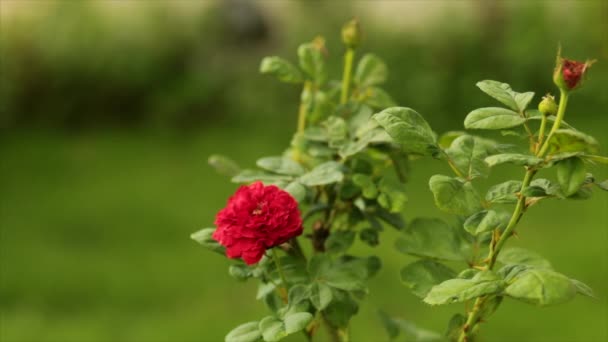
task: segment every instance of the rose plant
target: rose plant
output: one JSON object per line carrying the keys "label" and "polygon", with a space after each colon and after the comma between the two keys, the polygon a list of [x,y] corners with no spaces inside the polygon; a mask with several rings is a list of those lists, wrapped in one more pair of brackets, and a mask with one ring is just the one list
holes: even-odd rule
{"label": "rose plant", "polygon": [[298,47],[298,66],[278,56],[266,57],[261,61],[260,72],[274,76],[283,82],[300,85],[302,89],[296,131],[290,145],[282,155],[262,157],[256,162],[258,169],[243,169],[226,157],[215,155],[210,157],[209,163],[222,173],[231,176],[233,182],[249,184],[241,186],[217,215],[214,228],[206,228],[193,234],[192,238],[207,247],[236,260],[229,268],[229,273],[240,281],[255,278],[260,282],[257,297],[268,306],[271,314],[258,320],[239,325],[226,336],[226,341],[276,341],[296,332],[303,332],[311,341],[322,327],[326,330],[325,335],[335,341],[349,341],[349,323],[368,291],[366,281],[379,271],[382,262],[375,256],[357,256],[352,254],[351,247],[356,239],[371,246],[378,245],[381,233],[387,225],[400,230],[405,226],[401,214],[407,199],[403,188],[408,174],[408,150],[399,145],[371,118],[374,112],[395,105],[392,99],[380,86],[389,75],[385,63],[374,54],[365,54],[356,62],[355,57],[361,41],[361,33],[358,21],[352,20],[343,27],[342,38],[345,48],[342,80],[330,80],[326,63],[329,53],[322,36]]}
{"label": "rose plant", "polygon": [[[455,216],[451,223],[435,218],[415,218],[403,231],[403,235],[395,242],[398,251],[421,258],[401,269],[401,281],[426,303],[433,305],[465,303],[465,314],[455,314],[450,321],[445,335],[414,329],[386,315],[381,316],[392,338],[402,330],[427,340],[473,341],[480,328],[507,298],[538,306],[547,306],[563,303],[578,294],[593,297],[593,291],[584,283],[556,271],[551,263],[536,253],[522,248],[505,248],[506,241],[516,234],[516,230],[527,210],[545,200],[574,200],[590,198],[594,187],[608,191],[608,179],[598,183],[588,169],[591,164],[599,163],[608,164],[608,158],[596,154],[599,147],[596,139],[578,130],[564,121],[567,103],[572,92],[582,85],[586,72],[593,61],[580,62],[562,58],[558,53],[553,79],[560,92],[559,105],[555,103],[553,96],[547,95],[540,102],[537,111],[528,108],[534,96],[533,92],[516,93],[508,84],[487,80],[476,84],[481,90],[507,107],[490,107],[473,110],[465,117],[464,126],[470,130],[500,130],[504,136],[514,136],[527,142],[528,148],[523,150],[517,145],[502,144],[490,139],[463,132],[448,132],[435,141],[430,132],[427,139],[453,172],[453,176],[433,175],[428,184],[439,209]],[[373,116],[396,141],[405,145],[410,144],[406,131],[414,128],[408,118],[412,110],[405,108],[389,108]],[[523,180],[508,180],[491,186],[482,197],[474,185],[475,181],[488,175],[490,170],[504,164],[522,166],[524,173]],[[458,270],[444,262],[464,263],[465,268]],[[534,178],[539,172],[556,179]]]}
{"label": "rose plant", "polygon": [[[397,107],[391,98],[380,86],[388,76],[387,65],[378,57],[370,53],[354,60],[362,40],[358,21],[352,20],[343,27],[342,38],[345,48],[342,78],[338,81],[330,80],[326,63],[329,53],[322,36],[298,46],[298,66],[278,56],[263,58],[259,71],[281,81],[302,86],[296,130],[290,145],[282,155],[262,157],[256,161],[257,169],[243,169],[227,157],[216,155],[209,157],[209,164],[242,185],[216,215],[215,228],[206,228],[192,234],[192,238],[204,246],[233,260],[228,273],[240,281],[257,280],[259,285],[256,297],[265,303],[271,313],[265,317],[239,325],[227,334],[225,341],[232,342],[276,341],[300,331],[310,340],[319,339],[320,328],[331,341],[349,341],[349,323],[368,292],[367,282],[382,266],[378,256],[354,256],[351,248],[356,239],[376,247],[386,226],[396,228],[400,236],[396,243],[398,251],[421,258],[401,269],[401,281],[430,306],[465,302],[466,312],[452,316],[445,334],[436,333],[380,312],[380,317],[392,339],[403,333],[412,341],[473,341],[481,326],[506,298],[542,306],[563,303],[578,293],[593,296],[591,289],[582,282],[557,272],[549,262],[533,252],[519,248],[505,248],[506,241],[513,235],[525,212],[540,202],[551,199],[583,199],[589,197],[594,186],[608,191],[608,181],[598,182],[587,171],[590,163],[608,163],[608,158],[597,155],[597,141],[564,121],[569,95],[580,88],[591,63],[564,59],[558,54],[554,80],[560,91],[559,106],[549,94],[541,100],[537,110],[529,109],[535,93],[514,91],[507,83],[483,81],[476,84],[480,89],[506,106],[475,109],[465,117],[464,124],[468,130],[497,130],[527,142],[527,149],[460,131],[437,135],[421,115],[411,108]],[[404,188],[408,175],[410,157],[426,157],[443,160],[455,175],[433,175],[428,183],[437,208],[455,216],[450,223],[434,218],[416,218],[406,225],[401,215],[407,199]],[[525,172],[523,180],[508,180],[490,187],[483,198],[473,184],[501,164],[519,165]],[[549,174],[548,178],[534,178],[540,172]]]}

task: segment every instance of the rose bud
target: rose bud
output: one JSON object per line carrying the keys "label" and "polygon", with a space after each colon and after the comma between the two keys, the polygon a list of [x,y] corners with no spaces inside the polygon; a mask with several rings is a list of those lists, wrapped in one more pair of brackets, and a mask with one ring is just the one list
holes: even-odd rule
{"label": "rose bud", "polygon": [[359,23],[356,18],[351,20],[344,25],[342,29],[342,39],[344,43],[348,48],[355,49],[359,45],[361,38],[361,31]]}
{"label": "rose bud", "polygon": [[570,91],[581,86],[584,77],[587,70],[596,60],[588,60],[584,62],[566,59],[561,57],[559,51],[557,56],[556,65],[553,76],[554,82],[562,91]]}
{"label": "rose bud", "polygon": [[226,255],[230,258],[241,258],[249,265],[257,263],[263,256],[266,250],[284,243],[302,233],[302,221],[297,201],[287,192],[273,185],[265,186],[260,181],[247,186],[241,186],[229,199],[225,208],[219,211],[215,221],[216,229],[211,237],[217,241],[226,248]]}
{"label": "rose bud", "polygon": [[551,94],[547,94],[538,105],[538,109],[543,115],[547,116],[556,115],[558,108],[557,103],[556,105],[555,98]]}

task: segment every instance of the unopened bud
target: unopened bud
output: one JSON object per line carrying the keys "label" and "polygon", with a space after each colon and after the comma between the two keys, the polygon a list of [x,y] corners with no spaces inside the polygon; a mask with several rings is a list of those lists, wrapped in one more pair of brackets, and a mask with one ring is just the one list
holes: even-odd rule
{"label": "unopened bud", "polygon": [[551,94],[547,94],[538,105],[538,109],[543,115],[547,116],[556,115],[558,108],[557,103],[556,105],[555,98]]}
{"label": "unopened bud", "polygon": [[566,59],[560,56],[560,52],[559,50],[556,61],[556,65],[553,76],[554,83],[563,91],[568,92],[581,86],[584,80],[585,73],[588,69],[596,60],[588,60],[584,62]]}
{"label": "unopened bud", "polygon": [[351,20],[344,25],[342,29],[342,38],[343,42],[348,48],[355,49],[359,44],[361,40],[361,31],[359,22],[356,18]]}

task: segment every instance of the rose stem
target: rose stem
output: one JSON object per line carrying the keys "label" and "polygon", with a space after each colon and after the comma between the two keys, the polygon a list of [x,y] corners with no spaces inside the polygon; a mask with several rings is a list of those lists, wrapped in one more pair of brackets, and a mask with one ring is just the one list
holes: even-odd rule
{"label": "rose stem", "polygon": [[[527,169],[520,191],[519,198],[512,216],[508,224],[500,238],[493,249],[491,249],[487,259],[488,261],[487,269],[492,270],[499,254],[506,241],[512,234],[515,227],[524,213],[525,209],[525,203],[526,197],[521,194],[529,185],[537,171],[533,169]],[[537,153],[537,157],[543,158],[549,147],[549,142],[555,133],[559,128],[563,119],[568,101],[568,93],[560,90],[560,101],[557,116],[551,129],[539,152]],[[459,342],[466,342],[469,338],[469,332],[473,330],[479,321],[479,316],[481,313],[487,296],[476,298],[473,310],[469,314],[465,324],[458,339]]]}
{"label": "rose stem", "polygon": [[349,91],[351,80],[352,68],[355,51],[352,47],[348,47],[345,53],[344,58],[344,67],[342,83],[340,103],[345,104],[348,100]]}

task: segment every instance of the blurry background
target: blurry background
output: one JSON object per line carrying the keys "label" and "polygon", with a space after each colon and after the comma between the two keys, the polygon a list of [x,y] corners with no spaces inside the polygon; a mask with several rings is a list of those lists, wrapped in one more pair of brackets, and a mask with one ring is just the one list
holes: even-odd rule
{"label": "blurry background", "polygon": [[[366,35],[361,51],[372,51],[386,60],[391,72],[386,88],[400,105],[417,108],[438,132],[459,128],[470,109],[497,104],[474,86],[479,79],[494,79],[510,83],[516,91],[536,91],[535,104],[543,93],[555,91],[551,78],[557,44],[562,43],[566,57],[598,59],[584,88],[572,97],[567,121],[595,136],[605,148],[608,144],[608,4],[601,1],[457,1],[362,2],[334,1],[295,2],[281,1],[24,1],[0,0],[0,342],[33,341],[89,342],[218,341],[234,326],[264,316],[264,304],[254,301],[255,283],[236,283],[227,273],[228,260],[204,250],[189,239],[189,233],[212,224],[215,214],[236,187],[205,164],[210,153],[228,154],[243,165],[250,165],[260,156],[281,154],[293,132],[300,89],[258,75],[259,60],[266,55],[279,55],[294,60],[296,46],[320,33],[327,38],[334,79],[340,77],[341,48],[339,26],[353,16],[359,16]],[[487,341],[603,341],[607,340],[608,278],[608,194],[597,192],[589,201],[548,201],[530,211],[512,244],[533,249],[550,259],[557,270],[588,283],[598,293],[597,301],[581,297],[558,307],[538,308],[508,300],[483,329]],[[353,324],[354,342],[387,340],[374,312],[379,308],[411,320],[426,328],[443,331],[451,314],[463,310],[460,305],[436,308],[426,306],[398,282],[398,270],[410,260],[392,249],[396,233],[388,232],[379,250],[358,246],[359,254],[379,253],[386,265],[371,285],[371,293]],[[438,215],[426,183],[432,172],[448,172],[439,161],[416,161],[409,189],[410,205],[405,217]],[[516,167],[493,175],[487,184],[522,175]],[[600,181],[608,176],[605,165],[592,170]]]}

